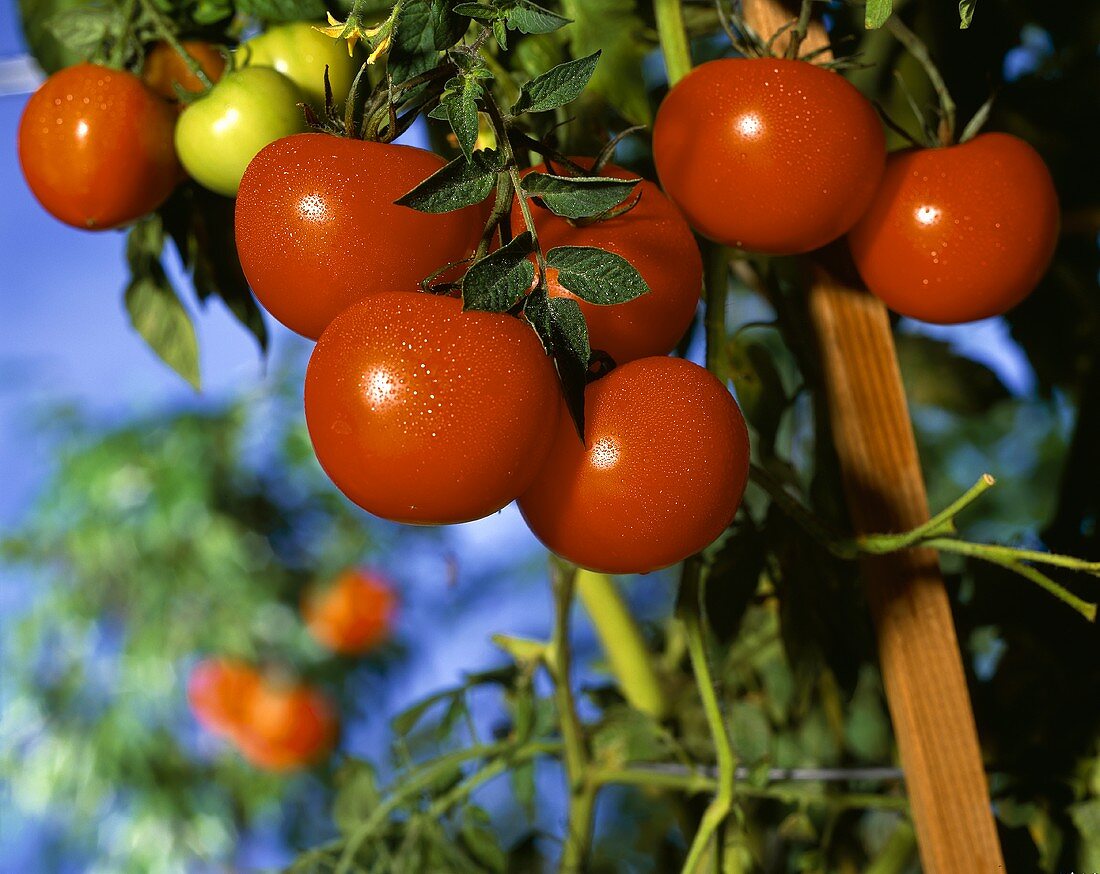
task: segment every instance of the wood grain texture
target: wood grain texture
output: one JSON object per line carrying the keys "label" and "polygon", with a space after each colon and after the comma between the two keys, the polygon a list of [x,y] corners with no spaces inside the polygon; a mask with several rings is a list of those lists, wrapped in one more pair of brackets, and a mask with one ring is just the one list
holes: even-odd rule
{"label": "wood grain texture", "polygon": [[[1005,870],[953,621],[936,554],[922,549],[901,554],[866,559],[863,569],[877,634],[881,669],[913,813],[924,870],[930,874],[981,874]],[[829,413],[851,518],[859,534],[904,530],[926,521],[930,512],[887,312],[874,297],[817,264],[808,303],[821,351]],[[776,0],[743,0],[745,19],[758,34],[767,37],[796,15]],[[828,44],[824,29],[815,23],[803,44],[803,53]]]}

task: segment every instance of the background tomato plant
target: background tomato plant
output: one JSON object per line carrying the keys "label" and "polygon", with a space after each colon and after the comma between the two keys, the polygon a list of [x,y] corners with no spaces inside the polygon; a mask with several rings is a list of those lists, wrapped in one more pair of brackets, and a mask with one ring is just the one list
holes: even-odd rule
{"label": "background tomato plant", "polygon": [[[408,678],[398,657],[348,663],[316,651],[294,617],[307,582],[373,556],[409,562],[401,581],[426,604],[399,639],[440,677],[440,639],[463,639],[454,619],[479,610],[494,630],[545,638],[551,612],[535,554],[504,519],[498,541],[515,550],[481,571],[462,570],[478,547],[431,532],[398,532],[351,511],[319,477],[301,431],[294,389],[272,392],[268,389],[233,402],[208,401],[200,414],[165,409],[122,423],[54,413],[49,431],[24,433],[25,448],[48,439],[57,452],[53,477],[35,509],[21,507],[3,547],[8,566],[43,590],[16,589],[29,605],[11,642],[16,679],[5,682],[4,767],[24,816],[49,818],[70,809],[49,845],[58,858],[145,871],[249,855],[249,840],[270,841],[282,862],[341,833],[353,834],[380,802],[380,785],[402,791],[419,765],[471,744],[522,730],[537,742],[554,740],[554,704],[529,681],[526,641],[503,641],[509,656],[450,649],[475,675],[386,727]],[[1002,322],[948,332],[897,324],[899,349],[935,506],[942,506],[984,468],[998,472],[1002,483],[965,522],[973,538],[1022,540],[1096,558],[1097,328],[1095,190],[1083,127],[1092,54],[1081,11],[1047,3],[979,4],[971,30],[960,34],[954,4],[915,4],[903,11],[933,48],[965,117],[984,101],[989,78],[1006,78],[989,125],[1021,135],[1037,147],[1053,169],[1065,216],[1057,260],[1036,294]],[[894,751],[853,568],[829,557],[759,496],[718,553],[709,597],[722,699],[737,753],[756,780],[775,767],[854,768],[892,763]],[[951,559],[946,565],[1007,855],[1014,870],[1095,868],[1098,809],[1096,631],[1012,576]],[[778,470],[795,465],[818,514],[841,523],[827,440],[815,440],[812,413],[818,390],[799,310],[804,279],[794,262],[777,261],[734,274],[730,289],[731,327],[776,319],[780,329],[750,326],[729,338],[722,352],[760,448]],[[184,670],[203,649],[278,661],[323,684],[354,717],[334,762],[285,782],[249,771],[231,751],[198,734],[182,703]],[[209,241],[230,226],[224,202],[186,186],[161,215],[142,224],[131,236],[130,310],[140,324],[171,327],[152,333],[171,362],[197,381],[200,346],[188,331],[189,285],[166,241],[179,239],[200,299],[219,295],[261,339],[267,335],[230,258]],[[561,132],[571,152],[592,152],[605,128],[649,121],[662,88],[648,4],[570,1],[556,8],[575,22],[555,35],[514,35],[507,65],[530,76],[559,60],[605,50],[592,88],[568,112],[579,119]],[[788,797],[744,795],[742,827],[728,841],[746,859],[767,851],[776,870],[915,866],[911,836],[889,780],[867,786],[885,801],[871,810],[843,807],[844,791],[814,782]],[[444,870],[443,847],[456,843],[491,870],[505,853],[518,871],[557,857],[561,815],[558,774],[522,761],[442,821],[405,797],[402,814],[371,846],[404,853],[412,870]],[[576,653],[585,686],[581,709],[603,762],[709,760],[713,754],[669,617],[675,585],[666,574],[625,583],[650,645],[663,654],[670,688],[681,690],[672,736],[624,699],[583,630]],[[683,852],[682,820],[699,816],[694,804],[626,788],[603,796],[594,869],[674,870]],[[919,71],[883,31],[861,34],[857,17],[836,16],[836,34],[857,33],[865,54],[881,65],[849,74],[900,119],[908,119],[905,97],[888,72],[898,66],[921,103],[931,98]],[[39,289],[50,266],[12,263],[4,303],[19,312],[19,289]],[[180,13],[217,30],[233,8],[218,2],[185,4]],[[618,161],[649,171],[644,138],[625,143]],[[709,8],[688,8],[695,33],[715,31]],[[428,782],[434,798],[454,789],[451,771]],[[454,547],[464,558],[452,589],[445,555]],[[90,265],[116,256],[114,248],[84,255]],[[697,61],[719,46],[705,38],[695,45]],[[237,379],[208,369],[207,380],[223,387]],[[90,282],[82,276],[58,300],[75,297]],[[990,336],[1008,358],[989,355]],[[198,322],[209,340],[212,315]]]}

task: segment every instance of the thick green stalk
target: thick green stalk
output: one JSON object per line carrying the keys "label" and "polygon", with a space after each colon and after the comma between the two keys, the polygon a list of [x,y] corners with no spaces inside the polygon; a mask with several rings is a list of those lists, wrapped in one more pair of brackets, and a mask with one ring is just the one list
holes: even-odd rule
{"label": "thick green stalk", "polygon": [[658,33],[665,62],[667,78],[670,87],[690,72],[692,66],[689,43],[686,32],[680,0],[655,0],[654,9]]}
{"label": "thick green stalk", "polygon": [[634,708],[659,720],[668,714],[669,703],[654,668],[652,655],[648,650],[640,630],[612,579],[606,575],[580,569],[575,576],[576,592],[590,617],[608,661],[612,673],[624,698]]}

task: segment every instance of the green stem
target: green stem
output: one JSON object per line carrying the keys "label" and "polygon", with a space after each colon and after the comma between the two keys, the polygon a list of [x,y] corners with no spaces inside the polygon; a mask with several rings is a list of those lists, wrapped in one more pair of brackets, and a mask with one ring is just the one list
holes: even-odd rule
{"label": "green stem", "polygon": [[127,38],[132,27],[136,0],[125,0],[121,13],[122,28],[108,58],[108,65],[119,70],[125,59],[127,44]]}
{"label": "green stem", "polygon": [[654,0],[654,10],[660,43],[665,62],[667,79],[670,87],[674,85],[688,73],[692,67],[689,45],[680,0]]}
{"label": "green stem", "polygon": [[571,686],[570,619],[575,583],[576,569],[552,558],[555,605],[555,621],[545,663],[554,683],[554,696],[561,728],[564,751],[564,763],[569,794],[568,817],[560,868],[566,874],[576,874],[584,870],[590,843],[596,793],[598,789],[588,778],[588,752],[583,728],[577,713]]}
{"label": "green stem", "polygon": [[922,67],[938,97],[941,110],[938,138],[940,146],[950,146],[954,141],[956,118],[956,106],[938,69],[935,65],[925,44],[897,15],[891,15],[886,24],[890,31]]}
{"label": "green stem", "polygon": [[[390,815],[454,768],[468,761],[510,754],[510,760],[515,761],[558,752],[562,746],[555,742],[533,742],[516,747],[513,741],[474,746],[439,757],[405,775],[393,793],[378,805],[371,814],[345,842],[333,874],[348,874],[359,850],[372,833],[387,821]],[[331,845],[321,850],[338,848],[340,845]]]}
{"label": "green stem", "polygon": [[729,253],[726,248],[716,244],[708,244],[705,251],[706,257],[706,270],[704,286],[705,304],[706,368],[722,379],[722,354],[727,340],[726,309],[728,297],[729,269]]}
{"label": "green stem", "polygon": [[653,659],[639,628],[612,579],[606,575],[578,569],[575,579],[577,595],[591,619],[614,676],[625,699],[634,709],[660,720],[668,713],[669,703],[653,665]]}
{"label": "green stem", "polygon": [[926,522],[906,532],[898,534],[879,534],[860,537],[856,541],[861,551],[872,553],[887,553],[897,551],[934,537],[955,532],[955,517],[995,485],[996,481],[990,474],[983,474],[977,483],[943,510],[933,516]]}
{"label": "green stem", "polygon": [[799,50],[807,35],[812,11],[812,0],[801,0],[799,16],[790,36],[786,53],[786,57],[792,59],[798,58]]}
{"label": "green stem", "polygon": [[151,0],[139,0],[144,12],[149,18],[160,37],[175,51],[184,62],[190,71],[202,85],[204,89],[208,90],[213,87],[213,83],[209,78],[196,58],[185,49],[178,39],[174,29],[170,23]]}
{"label": "green stem", "polygon": [[702,561],[697,555],[685,562],[682,578],[679,610],[685,633],[691,665],[715,748],[718,779],[715,793],[702,818],[682,870],[683,874],[693,874],[698,871],[713,837],[731,810],[734,796],[736,759],[718,699],[706,652],[705,635],[702,617]]}

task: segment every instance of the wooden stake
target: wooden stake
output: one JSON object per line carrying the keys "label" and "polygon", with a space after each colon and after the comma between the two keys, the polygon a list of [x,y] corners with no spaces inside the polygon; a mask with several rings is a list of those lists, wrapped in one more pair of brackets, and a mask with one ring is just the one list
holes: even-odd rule
{"label": "wooden stake", "polygon": [[[1005,870],[951,612],[936,555],[924,549],[865,560],[863,569],[877,633],[881,668],[916,828],[923,867],[928,874],[981,874]],[[817,265],[808,304],[821,352],[829,414],[851,517],[858,534],[905,530],[928,520],[927,498],[886,309],[873,297]],[[742,0],[746,23],[765,38],[797,16],[777,0]],[[802,53],[828,45],[824,28],[814,23],[802,45]]]}

